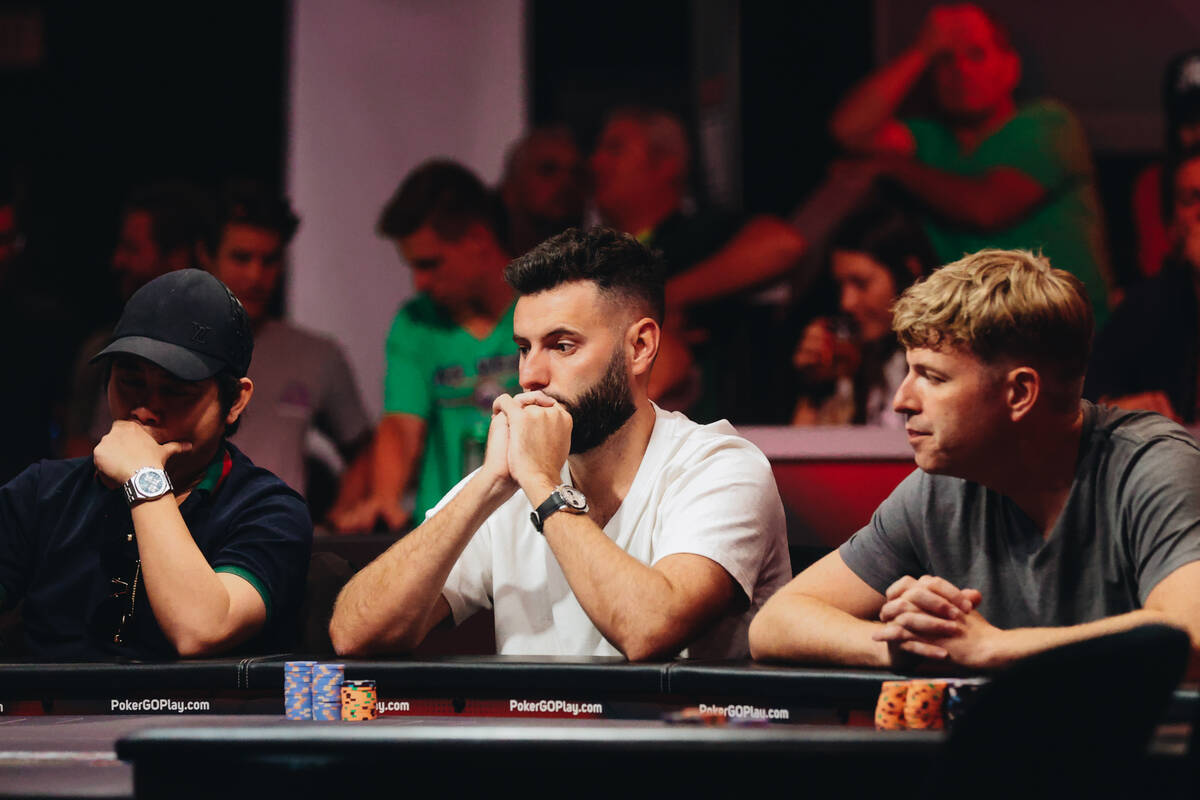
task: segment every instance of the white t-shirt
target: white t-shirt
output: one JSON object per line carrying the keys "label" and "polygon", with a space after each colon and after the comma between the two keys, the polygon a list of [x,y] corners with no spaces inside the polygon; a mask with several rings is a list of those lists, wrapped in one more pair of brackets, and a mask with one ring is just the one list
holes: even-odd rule
{"label": "white t-shirt", "polygon": [[[783,508],[768,460],[725,421],[701,426],[681,415],[656,408],[656,421],[648,446],[627,496],[603,530],[624,551],[648,566],[671,554],[690,553],[705,556],[723,567],[741,588],[749,604],[730,613],[688,647],[684,654],[694,658],[739,658],[748,654],[747,631],[750,621],[765,601],[791,578]],[[621,655],[601,634],[577,601],[547,542],[531,525],[531,504],[520,490],[481,526],[451,571],[443,591],[457,625],[481,608],[494,608],[497,648],[501,654],[540,655]],[[464,479],[426,517],[435,514],[462,488]],[[570,483],[568,465],[563,466],[562,481]]]}

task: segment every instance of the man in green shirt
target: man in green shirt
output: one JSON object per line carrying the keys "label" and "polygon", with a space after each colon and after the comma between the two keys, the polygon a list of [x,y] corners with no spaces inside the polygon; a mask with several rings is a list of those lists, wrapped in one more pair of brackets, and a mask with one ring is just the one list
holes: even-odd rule
{"label": "man in green shirt", "polygon": [[[1019,108],[1012,97],[1020,77],[1021,63],[1003,28],[976,6],[965,4],[933,7],[913,45],[857,85],[835,110],[831,123],[832,136],[848,151],[870,157],[866,169],[895,183],[925,206],[927,233],[944,263],[984,248],[1039,249],[1056,264],[1083,280],[1099,326],[1107,319],[1109,291],[1113,288],[1093,170],[1082,128],[1068,109],[1053,101],[1039,101]],[[937,114],[935,118],[899,120],[893,114],[924,73],[931,72]]]}
{"label": "man in green shirt", "polygon": [[[498,201],[469,170],[451,161],[429,161],[409,174],[382,211],[376,230],[393,241],[412,272],[416,295],[399,310],[387,338],[384,413],[374,441],[374,484],[367,500],[333,519],[342,531],[367,531],[380,522],[390,529],[404,528],[414,517],[418,522],[482,457],[494,398],[517,390],[518,353],[512,338],[513,292],[503,279],[503,270],[510,259],[499,235]],[[411,515],[403,504],[403,496],[414,475],[418,475],[416,502]]]}

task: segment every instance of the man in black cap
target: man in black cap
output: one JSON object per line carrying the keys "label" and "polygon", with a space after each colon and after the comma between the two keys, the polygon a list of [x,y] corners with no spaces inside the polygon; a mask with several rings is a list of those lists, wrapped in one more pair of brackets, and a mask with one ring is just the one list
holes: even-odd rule
{"label": "man in black cap", "polygon": [[0,489],[0,597],[5,608],[20,602],[27,652],[43,658],[90,658],[120,655],[142,658],[209,655],[237,648],[260,651],[285,649],[295,626],[311,545],[311,522],[302,499],[275,476],[255,466],[227,441],[251,398],[254,386],[246,376],[254,343],[244,308],[218,279],[200,270],[181,270],[155,279],[130,297],[111,342],[95,359],[106,361],[112,427],[96,447],[92,457],[36,463]]}

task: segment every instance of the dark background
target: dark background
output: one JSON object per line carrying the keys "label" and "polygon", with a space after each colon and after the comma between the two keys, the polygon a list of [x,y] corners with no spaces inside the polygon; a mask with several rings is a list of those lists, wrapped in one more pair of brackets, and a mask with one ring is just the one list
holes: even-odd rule
{"label": "dark background", "polygon": [[[224,177],[252,177],[279,184],[285,175],[289,8],[287,0],[246,3],[164,4],[0,3],[0,14],[35,15],[42,26],[40,55],[35,64],[0,64],[0,169],[16,178],[30,269],[65,298],[80,334],[117,315],[119,301],[106,267],[116,235],[120,203],[131,187],[149,180],[183,178],[213,186]],[[836,4],[740,3],[741,160],[744,210],[787,213],[821,180],[834,151],[824,129],[830,110],[847,88],[872,68],[873,2],[852,0]],[[527,30],[532,121],[566,120],[589,146],[607,108],[630,103],[666,106],[694,120],[692,2],[672,0],[651,3],[614,0],[603,5],[529,0]],[[1149,155],[1097,156],[1115,266],[1121,275],[1129,274],[1132,246],[1128,206],[1130,181]]]}
{"label": "dark background", "polygon": [[[5,169],[17,178],[19,213],[27,238],[30,266],[66,297],[81,333],[118,314],[119,300],[107,267],[116,237],[120,204],[130,188],[146,181],[177,178],[213,185],[223,176],[251,177],[279,183],[284,175],[287,3],[282,0],[256,0],[250,3],[132,5],[101,3],[36,3],[43,25],[41,65],[0,69],[0,103],[4,109],[0,147]],[[2,4],[0,11],[30,8],[29,4]]]}

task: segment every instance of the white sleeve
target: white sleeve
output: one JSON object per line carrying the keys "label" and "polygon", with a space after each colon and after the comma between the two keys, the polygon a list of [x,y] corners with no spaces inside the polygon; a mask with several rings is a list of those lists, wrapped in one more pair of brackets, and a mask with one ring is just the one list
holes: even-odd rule
{"label": "white sleeve", "polygon": [[669,492],[664,494],[660,529],[654,544],[654,561],[675,553],[689,553],[705,556],[720,565],[740,585],[748,600],[755,603],[755,587],[762,585],[762,571],[782,559],[786,564],[787,542],[783,507],[769,463],[760,451],[744,440],[728,437],[712,443],[687,464],[671,483]]}
{"label": "white sleeve", "polygon": [[[451,570],[441,593],[450,607],[455,625],[460,624],[479,610],[492,608],[492,568],[491,545],[492,538],[489,518],[473,536]],[[437,505],[426,512],[426,522],[442,509],[461,490],[475,473],[471,473],[450,490]]]}

